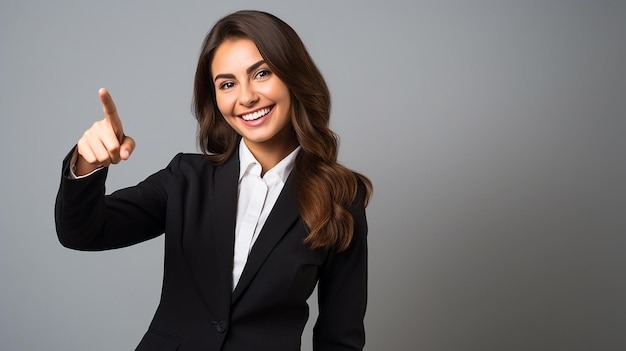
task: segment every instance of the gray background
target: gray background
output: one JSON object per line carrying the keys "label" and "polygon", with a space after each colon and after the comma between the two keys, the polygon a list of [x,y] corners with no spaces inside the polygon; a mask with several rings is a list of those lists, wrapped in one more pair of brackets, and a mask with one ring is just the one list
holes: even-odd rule
{"label": "gray background", "polygon": [[[135,346],[146,329],[159,299],[163,248],[162,237],[134,247],[102,253],[85,253],[63,249],[55,239],[53,208],[62,157],[92,122],[102,117],[96,90],[106,86],[115,98],[127,133],[136,139],[138,147],[130,160],[110,171],[108,190],[134,184],[163,166],[179,151],[195,151],[195,123],[190,111],[193,74],[202,39],[213,22],[233,10],[251,8],[270,11],[287,21],[298,31],[328,81],[333,95],[332,127],[342,137],[340,160],[371,177],[376,193],[368,210],[370,233],[370,300],[366,322],[369,350],[626,350],[626,137],[626,4],[622,1],[369,1],[192,1],[145,1],[2,1],[0,6],[1,222],[0,249],[0,350],[129,350]],[[306,330],[303,350],[310,350],[310,329]]]}

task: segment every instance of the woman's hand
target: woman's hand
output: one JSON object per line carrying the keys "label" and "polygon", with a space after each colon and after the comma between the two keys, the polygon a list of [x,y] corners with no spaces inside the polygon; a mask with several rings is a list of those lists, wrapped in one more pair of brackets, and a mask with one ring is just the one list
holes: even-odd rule
{"label": "woman's hand", "polygon": [[99,97],[102,103],[104,114],[104,119],[96,122],[86,131],[78,142],[77,147],[78,155],[75,172],[77,176],[88,174],[96,169],[118,163],[122,160],[127,160],[135,147],[135,143],[132,138],[124,134],[122,124],[112,98],[106,89],[103,88],[99,90]]}

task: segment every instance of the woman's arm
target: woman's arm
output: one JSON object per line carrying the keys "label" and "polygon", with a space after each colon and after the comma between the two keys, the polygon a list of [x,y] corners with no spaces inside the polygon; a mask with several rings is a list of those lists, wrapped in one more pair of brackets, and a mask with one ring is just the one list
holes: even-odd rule
{"label": "woman's arm", "polygon": [[319,317],[314,328],[313,347],[314,351],[333,351],[362,350],[365,342],[365,332],[363,322],[366,310],[367,298],[367,225],[362,191],[360,195],[350,209],[354,220],[354,235],[350,247],[345,251],[330,254],[320,273],[318,293]]}
{"label": "woman's arm", "polygon": [[[55,217],[57,233],[60,241],[64,246],[82,250],[100,250],[126,246],[151,238],[163,232],[166,202],[166,195],[163,179],[164,172],[157,173],[136,186],[119,191],[109,196],[105,196],[105,181],[109,166],[129,158],[135,146],[134,140],[125,135],[114,101],[106,89],[99,89],[99,97],[103,107],[104,118],[96,122],[82,135],[75,148],[64,160],[61,181],[55,204]],[[69,174],[76,176],[80,179],[70,179]]]}
{"label": "woman's arm", "polygon": [[170,173],[170,167],[151,176],[136,186],[117,191],[105,197],[105,184],[108,168],[105,168],[86,177],[78,179],[70,179],[67,175],[69,170],[72,151],[63,162],[62,177],[55,204],[55,217],[57,234],[60,241],[66,247],[81,250],[102,250],[128,246],[155,237],[164,231],[167,196],[166,191],[166,174]]}

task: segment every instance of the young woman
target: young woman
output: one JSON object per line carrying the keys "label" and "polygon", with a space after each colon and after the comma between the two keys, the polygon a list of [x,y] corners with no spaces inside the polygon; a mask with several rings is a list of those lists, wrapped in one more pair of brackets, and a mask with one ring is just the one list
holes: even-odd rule
{"label": "young woman", "polygon": [[122,124],[112,99],[106,90],[99,91],[105,117],[88,129],[63,162],[63,175],[55,207],[57,233],[63,246],[81,250],[102,250],[128,246],[165,233],[165,265],[161,301],[149,328],[136,350],[189,350],[260,351],[300,350],[301,336],[309,314],[306,301],[318,283],[319,316],[314,327],[314,350],[362,350],[365,340],[363,320],[366,308],[367,276],[367,256],[365,207],[371,192],[371,184],[367,178],[338,164],[336,135],[328,128],[330,103],[328,88],[297,34],[284,22],[270,14],[254,11],[242,11],[224,17],[212,28],[204,42],[195,77],[194,106],[199,126],[199,143],[203,154],[177,154],[167,167],[137,185],[105,196],[104,185],[109,165],[128,159],[134,148],[134,141],[123,133]]}

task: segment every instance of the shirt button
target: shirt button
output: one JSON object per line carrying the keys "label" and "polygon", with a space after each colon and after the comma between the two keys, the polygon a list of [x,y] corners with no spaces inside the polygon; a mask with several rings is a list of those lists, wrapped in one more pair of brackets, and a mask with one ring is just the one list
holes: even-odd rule
{"label": "shirt button", "polygon": [[227,327],[227,323],[224,321],[218,321],[216,324],[216,328],[217,332],[222,333],[224,333],[226,331]]}

